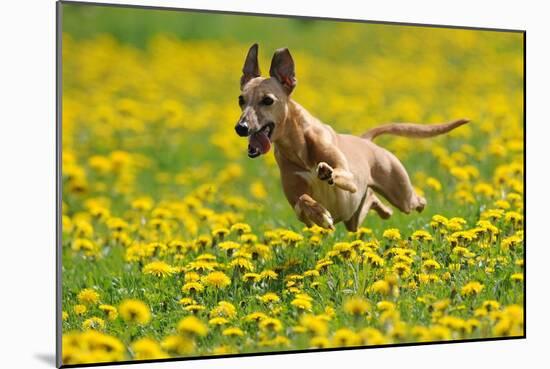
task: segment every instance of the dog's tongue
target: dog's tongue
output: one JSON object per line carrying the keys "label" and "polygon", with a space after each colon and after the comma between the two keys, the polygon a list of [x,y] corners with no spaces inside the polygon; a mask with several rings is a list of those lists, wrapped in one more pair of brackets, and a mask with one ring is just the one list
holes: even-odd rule
{"label": "dog's tongue", "polygon": [[267,153],[270,149],[271,145],[271,143],[265,131],[261,131],[253,134],[249,137],[249,144],[263,154]]}

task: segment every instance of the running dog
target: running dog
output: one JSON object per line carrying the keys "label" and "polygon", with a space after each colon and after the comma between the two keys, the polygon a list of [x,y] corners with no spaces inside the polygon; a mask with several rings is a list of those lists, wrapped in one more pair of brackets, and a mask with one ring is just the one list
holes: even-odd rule
{"label": "running dog", "polygon": [[417,138],[428,138],[446,133],[468,122],[466,118],[443,124],[429,125],[402,123],[392,123],[373,128],[359,137],[346,134],[339,134],[313,116],[290,97],[296,85],[294,61],[288,49],[284,48],[276,50],[271,63],[269,78],[261,77],[258,61],[258,45],[254,43],[248,51],[242,71],[239,101],[242,113],[235,129],[239,136],[248,137],[248,157],[254,158],[267,153],[273,145],[285,195],[300,221],[309,226],[315,224],[324,228],[334,229],[334,223],[343,222],[349,231],[356,231],[371,208],[384,220],[392,215],[392,209],[381,201],[377,194],[381,195],[396,208],[407,214],[414,210],[421,212],[426,205],[426,200],[415,192],[406,170],[396,156],[372,142],[377,136],[388,134]]}

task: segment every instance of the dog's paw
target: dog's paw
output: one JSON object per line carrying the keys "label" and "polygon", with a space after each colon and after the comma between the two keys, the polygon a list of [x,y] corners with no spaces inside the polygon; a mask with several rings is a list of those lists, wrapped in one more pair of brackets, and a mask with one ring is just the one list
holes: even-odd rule
{"label": "dog's paw", "polygon": [[332,178],[333,172],[333,168],[328,165],[328,164],[324,162],[320,162],[317,167],[316,169],[318,178],[323,181],[327,181],[330,185],[334,184],[333,177]]}
{"label": "dog's paw", "polygon": [[332,216],[328,210],[314,200],[308,195],[304,194],[299,198],[298,202],[295,207],[299,216],[306,224],[313,223],[323,228],[334,230],[334,221]]}
{"label": "dog's paw", "polygon": [[330,213],[326,210],[325,210],[322,216],[323,218],[322,227],[328,229],[333,230],[335,229],[334,225],[334,221]]}

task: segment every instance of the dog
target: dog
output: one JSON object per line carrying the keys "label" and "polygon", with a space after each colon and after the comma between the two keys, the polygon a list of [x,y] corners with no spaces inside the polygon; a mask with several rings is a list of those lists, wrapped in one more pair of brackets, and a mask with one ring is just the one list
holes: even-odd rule
{"label": "dog", "polygon": [[376,137],[387,134],[418,138],[425,138],[444,134],[470,121],[462,119],[443,124],[429,125],[402,123],[391,123],[376,127],[359,136],[337,133],[328,125],[324,124],[291,98],[291,94],[296,86],[295,67],[293,59],[287,48],[277,49],[273,56],[268,79],[261,76],[258,61],[258,45],[254,44],[250,48],[245,59],[240,84],[239,103],[242,113],[235,127],[236,133],[242,137],[248,137],[248,157],[254,158],[267,153],[273,144],[275,157],[279,168],[284,193],[299,220],[308,226],[316,225],[333,230],[336,223],[343,222],[347,230],[355,232],[362,223],[370,209],[374,210],[381,218],[388,219],[392,214],[392,208],[383,203],[377,195],[381,195],[394,207],[407,214],[414,210],[421,212],[426,205],[426,199],[416,193],[405,168],[396,156],[373,142]]}

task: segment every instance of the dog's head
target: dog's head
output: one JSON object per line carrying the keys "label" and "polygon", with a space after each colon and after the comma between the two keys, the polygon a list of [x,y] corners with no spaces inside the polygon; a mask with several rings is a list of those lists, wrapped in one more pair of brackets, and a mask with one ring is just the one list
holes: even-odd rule
{"label": "dog's head", "polygon": [[286,48],[276,50],[271,63],[269,78],[261,77],[258,61],[258,45],[254,44],[249,50],[244,63],[240,84],[241,93],[238,99],[242,112],[241,116],[235,128],[238,135],[249,138],[248,157],[254,158],[269,151],[272,143],[277,141],[281,134],[281,126],[287,117],[289,96],[296,85],[294,64],[291,54]]}

